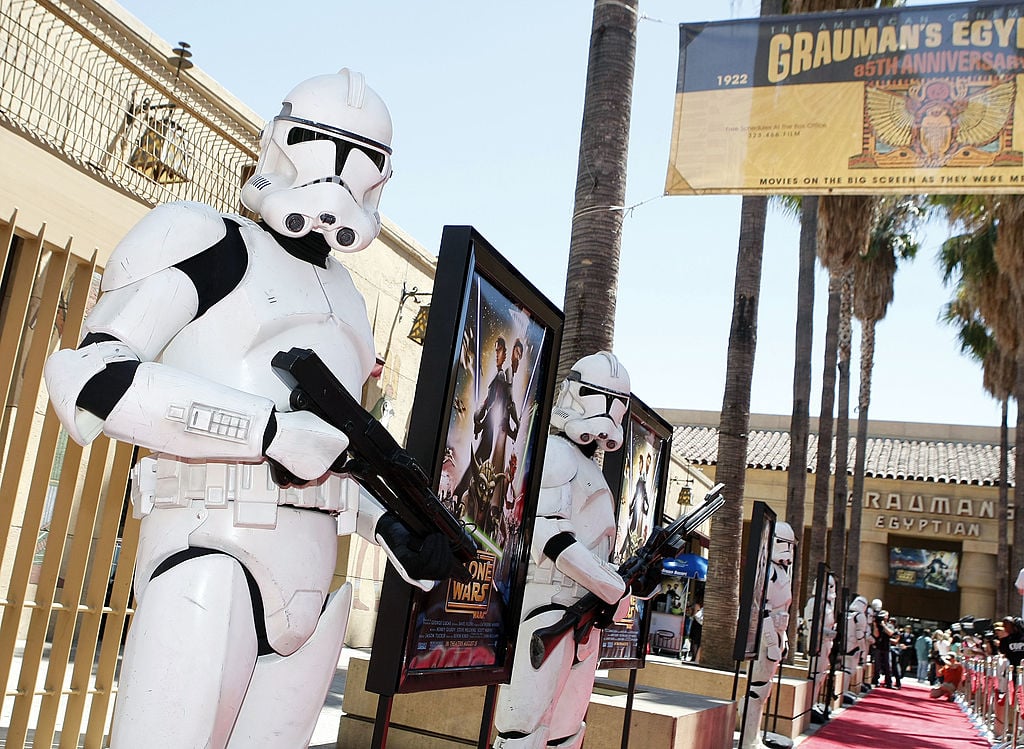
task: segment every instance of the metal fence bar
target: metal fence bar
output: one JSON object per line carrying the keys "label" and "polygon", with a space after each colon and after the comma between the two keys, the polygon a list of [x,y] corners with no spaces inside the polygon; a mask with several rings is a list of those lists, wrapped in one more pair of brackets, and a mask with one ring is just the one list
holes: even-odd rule
{"label": "metal fence bar", "polygon": [[[89,567],[87,553],[96,509],[93,495],[79,493],[78,477],[83,463],[83,449],[71,441],[61,458],[54,513],[60,520],[60,525],[51,523],[47,540],[44,567],[56,567],[58,571],[65,556],[66,545],[61,536],[71,528],[72,514],[77,512],[74,531],[68,535],[68,564],[63,567],[63,582],[59,589],[60,599],[49,616],[53,631],[37,721],[34,743],[52,746],[62,696],[67,694],[65,685],[74,646],[75,622],[83,580]],[[96,259],[94,252],[90,261],[77,263],[71,272],[71,290],[63,324],[57,327],[59,335],[55,345],[60,345],[60,340],[77,341],[81,332],[84,311],[89,301]]]}
{"label": "metal fence bar", "polygon": [[[22,618],[20,610],[28,600],[29,580],[45,504],[47,486],[61,425],[52,409],[48,409],[43,421],[42,431],[35,443],[32,477],[24,507],[13,566],[8,579],[8,609],[0,625],[0,660],[5,661],[8,670],[13,659]],[[36,331],[28,342],[23,340],[22,347],[29,346],[24,362],[23,379],[14,431],[22,433],[12,448],[29,441],[45,360],[49,352],[50,335],[56,315],[57,305],[70,252],[60,256],[49,251],[49,260],[37,283],[42,280],[41,301],[34,320]],[[21,674],[18,680],[14,704],[15,713],[28,709],[34,690],[34,675]],[[37,660],[42,649],[42,639],[30,638],[26,646],[32,648],[22,662],[23,668],[27,661]],[[7,476],[21,476],[20,465],[9,461]],[[22,505],[15,499],[17,492],[2,495],[13,505]],[[15,746],[21,743],[16,734],[10,739]]]}

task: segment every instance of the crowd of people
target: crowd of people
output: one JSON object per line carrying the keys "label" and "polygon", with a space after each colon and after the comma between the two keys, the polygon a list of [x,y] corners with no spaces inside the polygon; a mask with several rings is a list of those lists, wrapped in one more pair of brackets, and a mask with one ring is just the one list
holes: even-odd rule
{"label": "crowd of people", "polygon": [[918,683],[931,685],[930,697],[951,700],[964,677],[964,661],[976,657],[1002,656],[1014,666],[1019,666],[1024,657],[1024,620],[1009,615],[994,623],[987,619],[974,620],[971,616],[946,628],[926,629],[907,624],[897,627],[883,608],[873,617],[871,654],[873,666],[872,685],[900,690],[903,677],[913,674]]}

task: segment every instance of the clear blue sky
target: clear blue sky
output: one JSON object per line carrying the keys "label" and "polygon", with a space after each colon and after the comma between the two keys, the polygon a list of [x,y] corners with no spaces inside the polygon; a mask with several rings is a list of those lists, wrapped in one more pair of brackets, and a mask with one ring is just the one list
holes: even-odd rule
{"label": "clear blue sky", "polygon": [[[383,191],[382,212],[434,253],[444,224],[472,224],[557,305],[563,301],[592,8],[590,0],[520,0],[512,4],[466,0],[344,0],[273,3],[197,0],[121,0],[121,5],[166,41],[191,43],[195,63],[265,119],[277,114],[282,96],[301,79],[347,66],[361,71],[389,105],[395,124],[395,176]],[[634,392],[652,407],[719,410],[722,401],[738,233],[740,197],[663,197],[673,110],[679,23],[752,17],[759,11],[757,0],[641,0],[626,204],[632,206],[624,223],[614,349],[631,373]],[[1000,405],[982,391],[980,367],[959,354],[952,331],[937,320],[949,292],[942,287],[933,258],[942,233],[930,233],[916,262],[898,271],[894,306],[879,327],[871,413],[872,419],[998,426]],[[771,212],[767,231],[751,411],[785,415],[791,412],[798,230],[794,220]],[[827,278],[818,271],[811,415],[818,415]]]}

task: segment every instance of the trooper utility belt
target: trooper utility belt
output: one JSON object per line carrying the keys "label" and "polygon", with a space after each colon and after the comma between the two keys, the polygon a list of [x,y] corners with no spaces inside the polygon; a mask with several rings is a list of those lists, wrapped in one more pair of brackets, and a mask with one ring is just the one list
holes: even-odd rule
{"label": "trooper utility belt", "polygon": [[236,527],[276,527],[278,506],[286,506],[323,511],[338,516],[339,536],[354,532],[360,487],[351,477],[333,474],[314,484],[283,488],[274,483],[268,463],[187,462],[166,456],[147,456],[137,462],[132,471],[132,490],[133,516],[140,519],[159,509],[188,507],[199,500],[208,508],[233,507]]}

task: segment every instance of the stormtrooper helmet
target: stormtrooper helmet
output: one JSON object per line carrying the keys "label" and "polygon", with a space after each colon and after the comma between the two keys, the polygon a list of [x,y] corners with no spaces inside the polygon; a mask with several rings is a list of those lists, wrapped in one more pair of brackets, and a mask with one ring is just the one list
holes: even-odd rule
{"label": "stormtrooper helmet", "polygon": [[870,607],[877,613],[882,610],[882,602],[880,598],[876,598],[871,601]]}
{"label": "stormtrooper helmet", "polygon": [[775,528],[774,539],[772,549],[772,561],[783,566],[788,566],[792,564],[794,548],[796,543],[795,533],[792,528],[787,522],[775,522]]}
{"label": "stormtrooper helmet", "polygon": [[391,159],[392,122],[385,103],[366,83],[362,74],[345,68],[335,74],[315,76],[299,84],[285,97],[281,111],[264,130],[261,139],[261,154],[254,174],[244,185],[240,197],[245,206],[258,213],[273,230],[288,237],[302,237],[312,231],[322,234],[331,248],[343,252],[355,252],[367,247],[380,231],[378,206],[383,186],[392,174]]}
{"label": "stormtrooper helmet", "polygon": [[579,445],[587,445],[595,443],[605,451],[614,451],[621,447],[623,440],[622,422],[627,411],[630,394],[630,382],[628,373],[615,356],[608,352],[599,352],[584,357],[577,361],[562,384],[552,411],[551,426]]}
{"label": "stormtrooper helmet", "polygon": [[850,604],[848,609],[852,612],[859,613],[865,613],[868,607],[867,599],[862,596],[856,596]]}

